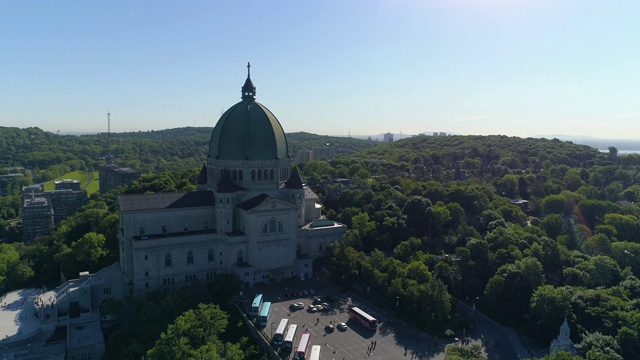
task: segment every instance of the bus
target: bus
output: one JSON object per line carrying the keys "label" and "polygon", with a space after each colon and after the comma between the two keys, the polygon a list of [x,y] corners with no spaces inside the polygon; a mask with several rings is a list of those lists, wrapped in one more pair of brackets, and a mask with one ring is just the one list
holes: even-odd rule
{"label": "bus", "polygon": [[285,332],[287,328],[288,323],[288,319],[282,319],[280,323],[277,328],[276,332],[273,336],[273,343],[276,345],[282,345],[283,343]]}
{"label": "bus", "polygon": [[288,351],[292,350],[296,337],[297,324],[291,324],[288,329],[283,343],[283,349]]}
{"label": "bus", "polygon": [[310,353],[309,360],[319,360],[320,358],[320,354],[321,346],[319,345],[313,345]]}
{"label": "bus", "polygon": [[357,307],[351,307],[349,310],[350,317],[354,319],[365,327],[370,330],[376,331],[377,327],[377,320],[373,317]]}
{"label": "bus", "polygon": [[258,320],[258,324],[263,327],[266,327],[270,320],[271,312],[271,302],[264,302],[261,309]]}
{"label": "bus", "polygon": [[263,303],[263,295],[261,294],[257,294],[254,299],[249,314],[252,317],[257,317],[260,313]]}
{"label": "bus", "polygon": [[310,340],[310,333],[306,332],[304,333],[303,333],[301,337],[295,354],[294,357],[295,360],[304,360],[309,346]]}

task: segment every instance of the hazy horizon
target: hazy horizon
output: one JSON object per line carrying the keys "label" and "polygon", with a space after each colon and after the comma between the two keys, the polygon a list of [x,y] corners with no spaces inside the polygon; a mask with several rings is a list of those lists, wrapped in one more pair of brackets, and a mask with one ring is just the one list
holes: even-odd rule
{"label": "hazy horizon", "polygon": [[0,61],[4,71],[0,89],[0,125],[24,128],[34,126],[50,132],[107,132],[107,111],[111,111],[112,132],[148,131],[191,126],[214,126],[222,112],[240,100],[240,89],[247,75],[246,63],[251,61],[251,77],[257,88],[257,100],[275,113],[286,132],[306,132],[327,135],[399,133],[410,134],[437,131],[467,135],[502,135],[537,138],[540,134],[560,134],[608,139],[640,139],[640,103],[636,100],[639,80],[640,47],[629,45],[640,42],[640,2],[487,0],[474,1],[392,0],[308,3],[247,1],[236,3],[196,1],[187,3],[161,0],[152,2],[99,1],[91,2],[5,2],[0,5],[0,28],[6,36]]}

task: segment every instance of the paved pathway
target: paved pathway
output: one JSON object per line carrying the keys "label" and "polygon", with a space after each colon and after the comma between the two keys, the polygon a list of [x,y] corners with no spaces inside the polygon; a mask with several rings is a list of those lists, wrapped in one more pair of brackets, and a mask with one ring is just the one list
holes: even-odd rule
{"label": "paved pathway", "polygon": [[461,301],[458,301],[457,306],[459,311],[473,318],[476,324],[476,328],[474,332],[468,335],[469,338],[484,345],[485,352],[488,356],[489,360],[508,359],[529,359],[533,357],[524,346],[513,329],[504,326],[497,323],[477,310]]}

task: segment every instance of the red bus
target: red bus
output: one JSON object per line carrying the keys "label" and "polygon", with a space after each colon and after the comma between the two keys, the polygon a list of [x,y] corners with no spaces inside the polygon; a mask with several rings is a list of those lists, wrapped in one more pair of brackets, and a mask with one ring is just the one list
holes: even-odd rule
{"label": "red bus", "polygon": [[357,307],[351,307],[349,310],[350,317],[354,319],[365,327],[370,330],[376,331],[377,327],[377,319],[376,319],[362,310]]}
{"label": "red bus", "polygon": [[294,357],[294,359],[300,360],[304,360],[309,346],[310,340],[310,333],[306,332],[304,333],[303,333],[301,337],[296,351]]}

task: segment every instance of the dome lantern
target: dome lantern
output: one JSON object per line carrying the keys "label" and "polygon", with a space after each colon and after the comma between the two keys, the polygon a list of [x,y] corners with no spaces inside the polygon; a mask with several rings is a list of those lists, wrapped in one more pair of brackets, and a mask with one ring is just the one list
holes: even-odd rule
{"label": "dome lantern", "polygon": [[242,100],[247,100],[254,101],[256,97],[256,88],[253,84],[250,78],[250,64],[248,61],[247,67],[248,71],[247,78],[241,90],[242,96]]}

